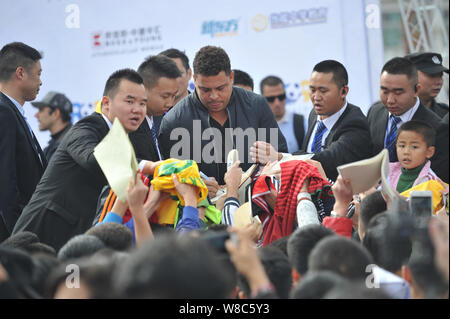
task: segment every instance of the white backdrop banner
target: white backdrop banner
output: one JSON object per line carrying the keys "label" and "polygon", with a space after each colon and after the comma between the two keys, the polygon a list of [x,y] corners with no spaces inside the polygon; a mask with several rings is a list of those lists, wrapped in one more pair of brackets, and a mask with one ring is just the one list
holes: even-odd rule
{"label": "white backdrop banner", "polygon": [[[285,81],[288,98],[288,108],[307,117],[312,107],[308,95],[309,76],[315,64],[326,59],[338,60],[346,66],[349,74],[349,102],[360,106],[365,113],[369,106],[378,99],[379,74],[384,61],[381,28],[381,14],[379,0],[285,0],[281,1],[265,0],[229,0],[221,3],[209,0],[173,1],[153,0],[0,0],[0,46],[15,41],[21,41],[43,52],[42,67],[42,86],[37,99],[41,99],[48,91],[58,91],[67,95],[74,105],[73,122],[93,112],[95,102],[101,98],[106,80],[115,70],[127,67],[136,69],[145,58],[172,47],[185,51],[191,63],[197,51],[205,45],[218,45],[225,49],[230,57],[232,68],[244,70],[251,75],[255,83],[255,91],[259,94],[259,83],[266,75],[278,75]],[[49,138],[49,132],[39,132],[37,121],[33,116],[37,110],[26,102],[25,110],[40,143],[44,148]]]}

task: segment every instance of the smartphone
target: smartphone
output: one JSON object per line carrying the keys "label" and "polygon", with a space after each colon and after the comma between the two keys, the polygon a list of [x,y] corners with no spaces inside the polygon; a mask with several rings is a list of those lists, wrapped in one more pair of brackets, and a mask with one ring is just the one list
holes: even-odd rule
{"label": "smartphone", "polygon": [[432,191],[412,191],[410,194],[410,200],[409,204],[411,213],[415,223],[419,227],[427,227],[429,219],[431,218],[433,210],[432,199]]}

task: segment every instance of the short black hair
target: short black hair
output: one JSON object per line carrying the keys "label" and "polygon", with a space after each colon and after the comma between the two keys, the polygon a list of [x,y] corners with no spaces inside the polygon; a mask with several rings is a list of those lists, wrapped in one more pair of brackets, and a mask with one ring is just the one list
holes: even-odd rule
{"label": "short black hair", "polygon": [[330,236],[320,241],[311,252],[308,262],[309,271],[316,271],[327,270],[332,271],[350,280],[363,280],[367,277],[366,266],[373,264],[373,259],[369,252],[362,245],[342,236]]}
{"label": "short black hair", "polygon": [[241,85],[250,87],[253,92],[254,88],[254,82],[250,75],[242,70],[235,69],[231,71],[235,72],[234,73],[234,85]]}
{"label": "short black hair", "polygon": [[412,243],[409,236],[404,236],[398,232],[391,232],[392,227],[389,227],[390,220],[386,213],[379,214],[372,218],[367,227],[362,243],[372,255],[375,263],[380,267],[392,273],[398,272],[408,261],[410,257],[412,249]]}
{"label": "short black hair", "polygon": [[111,98],[114,98],[116,94],[122,80],[127,80],[137,84],[143,84],[144,82],[142,78],[139,73],[132,69],[126,68],[128,69],[123,69],[116,71],[112,74],[111,74],[106,83],[104,89],[103,96],[107,96]]}
{"label": "short black hair", "polygon": [[281,84],[284,90],[284,84],[282,80],[282,79],[277,76],[272,75],[266,76],[260,83],[260,91],[262,95],[264,86],[276,86],[280,84]]}
{"label": "short black hair", "polygon": [[427,147],[434,146],[435,144],[436,132],[434,128],[430,125],[429,124],[422,121],[416,120],[412,120],[406,122],[401,125],[397,133],[397,140],[401,132],[406,131],[411,131],[416,133],[422,136],[427,145]]}
{"label": "short black hair", "polygon": [[108,247],[118,251],[125,251],[131,248],[133,243],[133,237],[132,233],[129,228],[119,223],[107,222],[95,226],[86,231],[85,235],[92,235],[97,237]]}
{"label": "short black hair", "polygon": [[321,62],[320,62],[314,66],[313,71],[313,72],[326,73],[333,73],[333,80],[339,88],[348,85],[348,74],[346,69],[343,64],[337,61],[333,60],[325,60]]}
{"label": "short black hair", "polygon": [[426,299],[435,299],[444,295],[448,294],[449,286],[437,269],[435,264],[433,260],[429,260],[422,258],[413,258],[408,262],[408,267],[410,270],[412,279],[416,284],[423,294]]}
{"label": "short black hair", "polygon": [[69,260],[78,258],[87,257],[93,254],[101,249],[105,248],[105,244],[97,237],[92,235],[87,235],[83,234],[72,237],[59,251],[57,256],[59,260],[64,262]]}
{"label": "short black hair", "polygon": [[360,225],[362,224],[364,229],[366,229],[371,219],[376,215],[385,212],[387,209],[387,205],[385,200],[382,195],[381,191],[377,191],[368,195],[361,201],[360,210],[360,215],[359,217],[360,221]]}
{"label": "short black hair", "polygon": [[28,72],[29,72],[33,64],[42,59],[42,55],[35,49],[21,42],[15,42],[5,45],[0,51],[0,82],[10,81],[12,75],[20,65],[22,67]]}
{"label": "short black hair", "polygon": [[317,272],[309,273],[305,275],[305,277],[301,279],[291,294],[291,299],[321,299],[330,291],[334,288],[343,285],[347,280],[342,277],[334,272],[326,271],[319,271]]}
{"label": "short black hair", "polygon": [[[275,289],[278,298],[285,299],[289,298],[290,291],[292,286],[292,282],[291,266],[287,257],[281,250],[275,247],[268,246],[264,247],[258,248],[258,255],[269,280]],[[248,282],[245,276],[239,273],[238,280],[238,285],[240,289],[244,293],[247,298],[251,298],[251,290]]]}
{"label": "short black hair", "polygon": [[324,238],[329,236],[333,236],[336,234],[333,231],[327,228],[322,225],[315,224],[311,224],[300,228],[291,234],[287,247],[288,255],[290,262],[293,267],[300,275],[304,275],[308,269],[308,259],[311,252],[318,242]]}
{"label": "short black hair", "polygon": [[231,65],[230,60],[226,52],[222,48],[214,46],[205,46],[197,52],[193,63],[194,73],[198,75],[209,76],[215,76],[224,71],[226,75],[231,75]]}
{"label": "short black hair", "polygon": [[233,288],[230,284],[231,280],[229,272],[223,272],[223,265],[216,252],[205,240],[186,235],[182,236],[172,235],[163,235],[151,241],[146,242],[130,255],[128,259],[117,269],[115,284],[120,298],[144,298],[207,299],[214,298],[223,299],[229,296]]}
{"label": "short black hair", "polygon": [[410,82],[412,83],[413,87],[416,87],[418,80],[418,74],[416,66],[409,60],[403,57],[396,57],[386,62],[382,69],[381,73],[386,72],[389,74],[398,75],[406,75]]}
{"label": "short black hair", "polygon": [[176,59],[177,58],[181,60],[186,72],[190,69],[189,62],[189,60],[186,54],[183,52],[179,50],[174,48],[169,48],[171,49],[168,49],[159,53],[159,55],[163,55],[172,59]]}
{"label": "short black hair", "polygon": [[175,62],[166,56],[163,55],[149,56],[138,68],[138,73],[143,77],[145,88],[149,89],[153,88],[161,77],[165,77],[171,79],[175,79],[181,76],[181,74]]}

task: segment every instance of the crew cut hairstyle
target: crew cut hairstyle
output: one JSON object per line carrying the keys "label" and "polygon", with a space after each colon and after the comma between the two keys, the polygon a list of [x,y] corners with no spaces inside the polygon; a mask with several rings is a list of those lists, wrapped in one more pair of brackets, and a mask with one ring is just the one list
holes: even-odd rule
{"label": "crew cut hairstyle", "polygon": [[170,58],[173,59],[179,58],[181,60],[186,72],[190,69],[189,62],[189,60],[185,53],[179,50],[174,48],[169,48],[171,49],[168,49],[159,53],[159,55],[162,55]]}
{"label": "crew cut hairstyle", "polygon": [[37,50],[21,42],[14,42],[6,45],[1,49],[0,54],[0,82],[4,82],[10,80],[13,73],[15,73],[16,69],[21,66],[29,73],[33,64],[40,60],[42,56]]}
{"label": "crew cut hairstyle", "polygon": [[158,81],[161,77],[165,77],[171,79],[175,79],[181,76],[181,74],[175,62],[166,56],[163,55],[149,56],[138,68],[138,72],[144,80],[144,84],[147,89],[152,89],[156,85]]}
{"label": "crew cut hairstyle", "polygon": [[137,84],[144,84],[142,77],[135,70],[127,68],[128,69],[122,69],[115,72],[109,77],[106,83],[104,91],[102,96],[107,96],[111,98],[114,98],[116,94],[122,80],[127,80]]}
{"label": "crew cut hairstyle", "polygon": [[339,88],[348,85],[348,74],[346,69],[343,64],[337,61],[333,60],[325,60],[321,62],[320,62],[314,66],[313,71],[321,73],[333,73],[333,80]]}
{"label": "crew cut hairstyle", "polygon": [[415,88],[418,82],[418,74],[416,66],[412,62],[407,59],[403,57],[395,57],[387,62],[383,67],[381,73],[386,72],[389,74],[398,75],[406,75],[408,79]]}
{"label": "crew cut hairstyle", "polygon": [[227,76],[231,74],[231,67],[230,60],[226,52],[222,48],[214,46],[205,46],[197,52],[193,62],[194,74],[206,76],[214,76],[218,75],[223,70]]}
{"label": "crew cut hairstyle", "polygon": [[276,86],[280,84],[282,84],[284,90],[284,84],[281,78],[278,77],[273,75],[268,75],[270,76],[266,76],[260,83],[260,91],[262,95],[264,86]]}
{"label": "crew cut hairstyle", "polygon": [[235,72],[234,73],[234,85],[243,85],[251,88],[252,92],[254,89],[254,82],[250,75],[242,70],[235,69],[231,71]]}
{"label": "crew cut hairstyle", "polygon": [[434,128],[430,125],[429,124],[422,121],[416,120],[412,120],[406,122],[401,125],[398,131],[397,135],[397,139],[401,132],[406,131],[411,131],[416,133],[422,136],[427,145],[427,147],[434,146],[435,144],[435,138],[436,134]]}

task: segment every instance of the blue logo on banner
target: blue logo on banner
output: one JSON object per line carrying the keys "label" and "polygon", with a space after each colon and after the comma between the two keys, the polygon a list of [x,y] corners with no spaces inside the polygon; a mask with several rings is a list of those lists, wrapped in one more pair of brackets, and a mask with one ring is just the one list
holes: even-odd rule
{"label": "blue logo on banner", "polygon": [[295,11],[287,11],[276,13],[272,13],[270,16],[270,20],[271,28],[282,28],[299,26],[303,25],[319,23],[323,23],[327,21],[328,8],[324,7],[319,7],[317,8],[303,9]]}
{"label": "blue logo on banner", "polygon": [[72,119],[72,123],[76,123],[77,122],[84,117],[88,115],[89,115],[95,111],[95,108],[94,103],[90,103],[74,102],[73,105]]}
{"label": "blue logo on banner", "polygon": [[230,19],[232,20],[220,21],[204,21],[201,28],[201,34],[204,35],[208,35],[208,33],[211,37],[230,36],[237,35],[239,27],[239,19]]}

